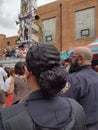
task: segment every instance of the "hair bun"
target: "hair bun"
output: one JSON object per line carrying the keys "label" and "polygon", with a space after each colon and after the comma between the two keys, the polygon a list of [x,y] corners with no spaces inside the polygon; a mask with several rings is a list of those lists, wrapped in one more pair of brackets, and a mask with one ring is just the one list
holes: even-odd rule
{"label": "hair bun", "polygon": [[51,69],[53,70],[49,70],[45,72],[41,73],[40,77],[39,82],[41,86],[41,89],[46,95],[47,96],[49,97],[49,95],[52,96],[56,94],[65,86],[66,82],[67,75],[64,67],[57,67],[55,68]]}

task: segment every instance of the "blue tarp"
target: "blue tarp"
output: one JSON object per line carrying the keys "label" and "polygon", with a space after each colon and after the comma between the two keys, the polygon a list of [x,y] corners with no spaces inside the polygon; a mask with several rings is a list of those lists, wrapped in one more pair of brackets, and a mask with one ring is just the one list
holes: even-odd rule
{"label": "blue tarp", "polygon": [[62,59],[66,59],[70,58],[71,52],[72,54],[73,50],[70,50],[66,52],[60,54],[60,56]]}

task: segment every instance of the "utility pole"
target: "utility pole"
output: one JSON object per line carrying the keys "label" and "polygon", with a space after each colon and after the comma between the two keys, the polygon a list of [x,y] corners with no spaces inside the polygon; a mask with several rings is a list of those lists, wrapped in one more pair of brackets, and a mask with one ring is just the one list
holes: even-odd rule
{"label": "utility pole", "polygon": [[16,24],[19,24],[19,30],[18,32],[19,38],[17,42],[17,44],[23,44],[28,46],[29,47],[31,46],[33,42],[36,43],[38,43],[39,39],[37,35],[34,33],[32,32],[38,32],[39,30],[39,28],[37,24],[35,23],[37,22],[32,22],[37,20],[40,18],[38,17],[40,16],[36,15],[37,5],[37,0],[21,0],[21,7],[19,17],[18,16],[19,22],[16,22]]}

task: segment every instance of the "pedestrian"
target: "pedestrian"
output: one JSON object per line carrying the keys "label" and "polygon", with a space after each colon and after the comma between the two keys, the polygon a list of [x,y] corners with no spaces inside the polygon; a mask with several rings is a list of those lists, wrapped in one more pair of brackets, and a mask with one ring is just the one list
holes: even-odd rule
{"label": "pedestrian", "polygon": [[9,74],[9,76],[6,80],[5,82],[5,86],[6,100],[6,106],[9,106],[13,104],[14,100],[14,83],[15,69],[13,68],[9,68],[9,72],[8,70]]}
{"label": "pedestrian", "polygon": [[[93,70],[91,66],[92,62],[93,55],[92,51],[88,48],[84,47],[78,47],[73,53],[73,55],[71,57],[71,68],[72,72],[69,75],[67,79],[67,89],[69,86],[69,90],[62,96],[74,98],[77,101],[82,105],[86,114],[86,122],[87,130],[98,130],[98,73]],[[75,69],[72,69],[73,68]]]}
{"label": "pedestrian", "polygon": [[24,99],[24,97],[30,93],[30,91],[28,87],[27,80],[25,76],[25,66],[23,62],[20,61],[16,63],[15,66],[15,71],[14,86],[14,103],[17,102],[18,102],[22,99]]}
{"label": "pedestrian", "polygon": [[0,108],[5,107],[6,106],[5,101],[6,103],[5,90],[5,81],[7,78],[7,74],[3,68],[3,65],[0,64]]}
{"label": "pedestrian", "polygon": [[[50,44],[45,44],[41,43],[43,44],[33,44],[29,49],[26,56],[26,61],[25,74],[27,79],[28,85],[28,86],[32,91],[32,92],[29,97],[25,102],[26,103],[20,104],[12,105],[12,107],[7,107],[9,108],[2,109],[0,120],[1,126],[0,124],[0,130],[40,130],[38,129],[44,130],[48,129],[49,130],[65,130],[63,129],[70,130],[85,130],[84,119],[84,115],[83,110],[78,103],[74,100],[66,98],[60,97],[58,94],[63,87],[65,86],[66,82],[67,74],[66,76],[65,68],[60,65],[60,54],[56,47]],[[73,107],[72,102],[76,108],[73,112]],[[4,126],[2,128],[1,125],[2,125]],[[30,115],[29,117],[27,116]]]}

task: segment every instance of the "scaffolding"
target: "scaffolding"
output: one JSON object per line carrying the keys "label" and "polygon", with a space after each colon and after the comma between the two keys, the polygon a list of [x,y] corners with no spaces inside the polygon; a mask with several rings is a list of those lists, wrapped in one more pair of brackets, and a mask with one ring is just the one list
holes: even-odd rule
{"label": "scaffolding", "polygon": [[36,18],[38,21],[39,17],[40,16],[36,15],[37,5],[37,0],[21,0],[21,5],[19,17],[18,16],[19,22],[16,23],[19,24],[19,28],[18,35],[19,39],[17,41],[17,45],[23,44],[29,47],[30,46],[32,45],[33,41],[36,43],[38,43],[39,39],[37,35],[36,36],[34,32],[33,34],[34,31],[37,32],[39,31],[39,28],[35,21]]}

